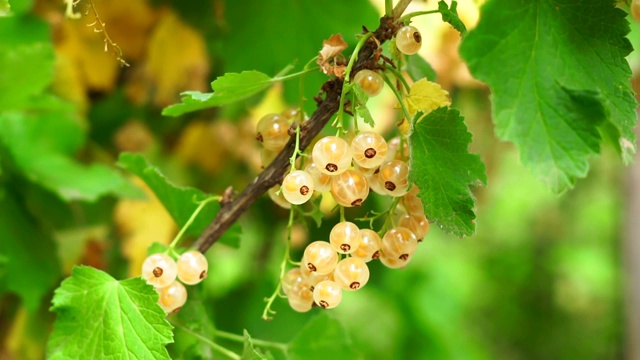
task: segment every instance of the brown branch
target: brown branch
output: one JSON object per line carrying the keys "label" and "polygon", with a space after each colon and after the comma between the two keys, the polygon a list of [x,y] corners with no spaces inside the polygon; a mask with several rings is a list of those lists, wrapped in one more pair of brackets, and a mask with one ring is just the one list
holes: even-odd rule
{"label": "brown branch", "polygon": [[[295,149],[295,138],[292,137],[285,147],[276,157],[236,199],[223,203],[217,215],[200,236],[194,245],[202,253],[206,252],[241,215],[260,197],[269,189],[282,181],[284,175],[290,165],[289,161]],[[343,83],[341,79],[334,78],[323,84],[322,91],[324,98],[319,101],[318,107],[309,119],[301,124],[299,150],[304,151],[338,110]],[[390,40],[394,35],[398,27],[395,22],[402,14],[411,0],[401,0],[394,9],[393,17],[381,17],[380,25],[371,38],[367,41],[358,54],[358,58],[350,74],[355,74],[358,70],[371,66],[370,59],[381,43]]]}

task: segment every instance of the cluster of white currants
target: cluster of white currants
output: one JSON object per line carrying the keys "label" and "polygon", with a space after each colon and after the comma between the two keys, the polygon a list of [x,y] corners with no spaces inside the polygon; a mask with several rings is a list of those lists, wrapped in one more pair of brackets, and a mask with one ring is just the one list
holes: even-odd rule
{"label": "cluster of white currants", "polygon": [[[370,229],[360,229],[352,222],[342,221],[334,226],[329,237],[329,241],[314,241],[306,247],[300,266],[289,270],[281,281],[283,291],[287,296],[291,307],[298,312],[308,312],[314,304],[325,309],[333,308],[341,302],[343,291],[355,291],[363,287],[369,280],[369,270],[366,262],[378,259],[387,267],[398,268],[406,266],[429,229],[429,223],[425,216],[422,202],[418,196],[419,188],[409,184],[408,147],[398,137],[388,142],[378,133],[371,131],[358,132],[350,141],[338,136],[326,136],[317,141],[313,147],[310,156],[311,160],[304,170],[294,169],[285,176],[281,185],[270,190],[269,195],[280,206],[287,208],[307,202],[315,193],[329,192],[337,204],[343,207],[361,206],[371,192],[399,198],[399,207],[405,211],[393,228],[386,228],[383,236]],[[257,125],[257,139],[263,143],[263,163],[273,159],[268,153],[280,151],[289,140],[289,120],[298,115],[292,112],[270,114],[263,117]],[[384,80],[377,72],[365,69],[356,73],[353,80],[367,95],[374,96],[380,93],[384,86]],[[405,54],[414,54],[419,50],[421,43],[420,33],[414,27],[404,26],[396,34],[396,47]]]}
{"label": "cluster of white currants", "polygon": [[429,231],[429,223],[424,214],[422,201],[417,197],[418,190],[417,186],[413,186],[411,191],[402,196],[401,203],[406,213],[400,217],[397,226],[386,231],[382,238],[372,229],[360,229],[353,222],[343,221],[335,225],[330,232],[329,241],[316,241],[309,244],[305,249],[300,266],[289,270],[282,280],[282,288],[292,308],[299,312],[309,311],[315,304],[325,309],[335,308],[342,301],[342,291],[355,291],[366,285],[370,275],[367,262],[378,259],[388,268],[402,268],[410,261],[419,243]]}
{"label": "cluster of white currants", "polygon": [[202,281],[207,276],[208,264],[206,257],[197,250],[192,250],[184,253],[178,258],[177,262],[170,256],[164,253],[153,254],[147,257],[143,263],[142,268],[142,277],[146,280],[148,284],[153,285],[159,296],[158,303],[163,309],[167,313],[175,312],[186,303],[187,297],[187,291],[183,284],[194,285]]}

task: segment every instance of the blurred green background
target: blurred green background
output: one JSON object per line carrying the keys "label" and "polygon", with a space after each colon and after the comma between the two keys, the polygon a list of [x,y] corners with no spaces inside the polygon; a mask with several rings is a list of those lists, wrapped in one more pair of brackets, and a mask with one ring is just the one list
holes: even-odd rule
{"label": "blurred green background", "polygon": [[[593,159],[589,177],[578,182],[575,189],[559,196],[551,193],[519,163],[517,149],[494,138],[490,115],[489,90],[472,79],[456,54],[458,35],[435,18],[415,21],[425,37],[422,54],[438,71],[438,80],[452,95],[454,107],[460,108],[474,137],[471,150],[480,154],[487,167],[489,186],[475,191],[477,199],[477,234],[463,239],[445,235],[434,226],[409,266],[395,271],[372,262],[370,283],[358,292],[346,294],[340,307],[324,312],[343,325],[354,351],[331,354],[334,359],[632,359],[640,341],[640,333],[631,333],[627,324],[640,322],[626,310],[635,306],[625,302],[626,283],[640,280],[640,274],[625,271],[624,248],[639,238],[631,238],[626,228],[640,217],[627,213],[633,191],[640,191],[612,149],[604,147],[602,156]],[[120,46],[130,67],[120,67],[111,51],[104,52],[103,34],[93,32],[91,14],[77,20],[64,18],[64,5],[58,1],[12,0],[13,17],[0,17],[0,45],[35,40],[51,47],[50,80],[41,90],[62,102],[74,125],[72,133],[51,119],[58,133],[45,127],[25,141],[27,147],[39,147],[36,141],[65,143],[71,133],[77,146],[68,155],[79,167],[102,163],[121,178],[141,186],[140,182],[113,169],[120,151],[141,152],[176,183],[219,194],[229,185],[241,190],[260,171],[260,150],[254,139],[254,125],[263,114],[295,106],[300,92],[297,80],[242,103],[178,118],[163,118],[160,109],[179,100],[179,92],[187,90],[209,91],[209,81],[226,72],[256,69],[272,75],[294,61],[300,66],[317,53],[323,39],[340,32],[352,46],[363,25],[374,30],[382,10],[381,1],[211,0],[207,1],[121,0],[94,3],[112,40]],[[55,288],[75,264],[87,264],[105,270],[119,279],[137,275],[148,246],[154,242],[168,243],[178,230],[159,202],[151,196],[146,199],[132,198],[129,187],[102,189],[108,177],[96,179],[96,198],[66,196],[44,179],[30,176],[22,160],[10,151],[6,132],[0,139],[0,191],[19,210],[9,211],[4,200],[5,223],[24,215],[39,237],[43,233],[58,249],[47,256],[57,256],[54,284],[27,309],[23,298],[7,292],[0,299],[0,359],[41,359],[54,317],[47,310]],[[245,328],[256,339],[287,343],[314,317],[325,316],[319,308],[303,314],[293,312],[284,299],[275,301],[276,318],[268,323],[260,318],[265,301],[276,285],[283,251],[288,213],[264,197],[241,218],[243,233],[239,250],[216,244],[208,253],[211,274],[201,286],[200,297],[215,328],[240,335]],[[310,222],[294,231],[294,252],[299,255],[306,242],[326,238],[338,216],[329,214],[319,229]],[[381,132],[391,136],[396,115],[389,91],[371,104]],[[176,358],[196,358],[197,352],[187,351],[197,340],[179,330],[169,352]],[[477,22],[479,3],[460,0],[459,13],[470,28]],[[303,92],[309,100],[317,93],[325,76],[316,74],[306,77]],[[640,55],[637,50],[628,58],[635,72],[634,87],[639,92]],[[0,91],[11,92],[24,86],[0,75]],[[347,212],[348,218],[384,206],[384,201],[373,201],[358,212]],[[631,19],[633,32],[629,37],[637,48],[640,43],[640,25]],[[52,163],[51,171],[64,181],[74,175]],[[0,241],[10,243],[16,234],[0,226]],[[432,9],[434,2],[415,2],[410,10]],[[309,354],[309,359],[327,359],[328,353]],[[33,103],[11,111],[27,114]],[[239,351],[241,344],[221,341],[226,346]],[[219,357],[209,349],[198,356]],[[308,101],[305,109],[313,112],[313,101]],[[14,27],[31,31],[1,31]],[[72,182],[84,185],[82,176]],[[271,348],[276,358],[284,355]],[[8,24],[19,19],[22,25]]]}

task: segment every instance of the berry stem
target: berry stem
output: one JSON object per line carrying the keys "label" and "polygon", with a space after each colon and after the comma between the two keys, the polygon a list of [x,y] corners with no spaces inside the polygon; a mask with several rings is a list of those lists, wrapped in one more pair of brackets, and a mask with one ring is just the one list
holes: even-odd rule
{"label": "berry stem", "polygon": [[389,71],[395,75],[395,76],[404,86],[405,91],[409,92],[410,90],[410,86],[403,75],[395,68],[389,65],[386,65],[385,69]]}
{"label": "berry stem", "polygon": [[280,265],[280,273],[278,283],[275,290],[271,296],[267,300],[266,298],[267,303],[264,310],[262,314],[262,319],[266,320],[270,320],[273,318],[268,315],[276,313],[272,309],[271,311],[271,307],[276,298],[280,296],[280,291],[282,284],[282,280],[285,276],[287,264],[290,260],[290,254],[291,240],[292,230],[294,219],[294,205],[290,210],[288,226],[287,239],[285,246],[285,250],[283,258]]}
{"label": "berry stem", "polygon": [[[200,236],[194,245],[200,252],[205,253],[253,203],[272,187],[282,181],[283,176],[289,168],[289,159],[294,149],[295,141],[291,138],[285,147],[267,167],[243,190],[231,201],[225,202],[216,216]],[[316,97],[317,108],[311,115],[308,121],[301,123],[300,149],[304,151],[338,111],[343,88],[343,81],[338,78],[331,78],[322,85],[320,96]],[[397,26],[396,21],[406,9],[411,0],[399,0],[394,8],[392,17],[385,16],[380,19],[380,23],[373,35],[378,42],[367,42],[360,46],[357,60],[352,68],[357,70],[365,68],[367,62],[382,43],[390,40],[394,36]]]}
{"label": "berry stem", "polygon": [[403,16],[398,19],[398,22],[402,23],[414,17],[423,15],[436,14],[441,12],[438,10],[430,10],[428,11],[422,11],[414,12],[407,14]]}
{"label": "berry stem", "polygon": [[[227,357],[234,360],[240,360],[241,356],[230,350],[214,342],[210,339],[192,330],[180,323],[172,321],[172,324],[176,327],[189,334],[210,346],[214,350]],[[218,335],[218,331],[216,329],[216,335]],[[224,338],[223,335],[219,337]],[[243,340],[244,342],[244,338],[242,336]]]}
{"label": "berry stem", "polygon": [[[262,347],[281,350],[286,353],[289,349],[288,344],[259,339],[253,338],[251,340],[253,344]],[[243,336],[223,331],[219,330],[215,330],[215,336],[222,339],[243,343],[245,340]]]}
{"label": "berry stem", "polygon": [[391,17],[393,13],[393,0],[385,0],[385,15]]}
{"label": "berry stem", "polygon": [[356,135],[359,134],[358,120],[357,111],[354,107],[356,103],[356,97],[355,92],[352,92],[352,99],[351,99],[353,115],[353,119],[354,131]]}
{"label": "berry stem", "polygon": [[167,249],[164,253],[171,254],[175,254],[175,248],[186,231],[192,224],[197,216],[204,207],[209,203],[213,201],[219,201],[223,198],[218,195],[214,195],[203,200],[199,202],[198,206],[191,216],[178,233],[172,241]]}
{"label": "berry stem", "polygon": [[412,119],[404,101],[403,97],[391,81],[386,75],[387,74],[382,73],[382,76],[385,82],[389,87],[392,91],[398,100],[400,104],[404,114],[407,120],[411,121],[411,124],[413,124]]}
{"label": "berry stem", "polygon": [[344,104],[346,95],[349,90],[351,86],[350,81],[351,72],[353,67],[356,62],[360,50],[364,45],[369,38],[374,34],[369,32],[361,37],[356,46],[349,60],[344,76],[344,80],[342,86],[342,90],[339,102],[339,106],[338,113],[336,120],[337,122],[337,126],[339,130],[343,128],[344,120],[343,121],[344,113]]}
{"label": "berry stem", "polygon": [[295,162],[297,157],[302,154],[300,150],[300,128],[299,124],[298,124],[295,129],[295,148],[293,153],[290,159],[290,173],[296,170]]}

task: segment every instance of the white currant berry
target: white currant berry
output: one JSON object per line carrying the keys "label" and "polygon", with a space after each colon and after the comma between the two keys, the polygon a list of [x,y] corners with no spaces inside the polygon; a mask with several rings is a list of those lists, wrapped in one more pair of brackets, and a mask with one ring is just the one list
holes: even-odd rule
{"label": "white currant berry", "polygon": [[408,55],[412,55],[416,53],[420,50],[422,41],[421,35],[417,28],[410,26],[405,26],[400,28],[396,34],[396,45],[399,51],[403,53]]}
{"label": "white currant berry", "polygon": [[177,276],[177,265],[174,259],[167,254],[159,253],[157,254],[153,254],[149,256],[144,260],[141,273],[143,278],[147,281],[147,283],[157,288],[165,287],[174,282]]}
{"label": "white currant berry", "polygon": [[379,167],[374,170],[374,171],[367,175],[365,175],[366,178],[371,190],[380,195],[388,195],[388,193],[383,184],[380,180],[379,176]]}
{"label": "white currant berry", "polygon": [[324,309],[330,309],[338,306],[342,299],[342,290],[340,286],[334,281],[329,280],[325,280],[318,283],[315,287],[313,293],[314,302]]}
{"label": "white currant berry", "polygon": [[330,175],[337,175],[342,173],[350,167],[352,159],[352,152],[351,148],[347,142],[341,138],[334,136],[328,136],[319,140],[314,146],[312,150],[312,159],[320,172]]}
{"label": "white currant berry", "polygon": [[373,259],[377,259],[380,257],[381,239],[379,235],[374,231],[370,229],[360,229],[359,233],[360,237],[360,242],[358,247],[356,251],[351,255],[361,259],[367,263]]}
{"label": "white currant berry", "polygon": [[328,242],[322,241],[316,241],[309,244],[304,251],[302,260],[302,264],[317,275],[325,275],[330,273],[334,270],[338,260],[338,254]]}
{"label": "white currant berry", "polygon": [[178,281],[174,281],[167,286],[162,288],[156,289],[159,294],[159,298],[158,303],[166,313],[170,313],[175,311],[182,307],[186,303],[187,297],[187,291],[183,284]]}
{"label": "white currant berry", "polygon": [[289,295],[289,294],[293,289],[297,289],[301,285],[306,283],[302,275],[301,269],[298,267],[290,269],[286,273],[282,280],[281,285],[283,291],[285,295]]}
{"label": "white currant berry", "polygon": [[382,238],[381,247],[382,252],[388,257],[398,259],[407,262],[416,250],[417,248],[417,240],[414,234],[408,229],[401,226],[388,230]]}
{"label": "white currant berry", "polygon": [[407,193],[409,186],[409,168],[406,162],[398,160],[393,160],[381,165],[378,176],[380,182],[386,190],[387,194],[397,198]]}
{"label": "white currant berry", "polygon": [[414,184],[409,191],[403,196],[401,201],[402,205],[408,214],[413,215],[424,215],[424,207],[422,201],[417,195],[421,190]]}
{"label": "white currant berry", "polygon": [[184,253],[178,258],[177,265],[177,275],[180,281],[181,281],[185,284],[194,285],[200,282],[207,277],[208,266],[208,262],[205,256],[200,252],[196,250],[192,250]]}
{"label": "white currant berry", "polygon": [[295,170],[287,175],[283,180],[282,187],[282,193],[285,199],[292,204],[297,205],[307,202],[312,196],[314,189],[314,184],[313,179],[310,174],[302,170]]}
{"label": "white currant berry", "polygon": [[346,221],[335,224],[330,233],[330,243],[338,253],[347,254],[352,253],[357,250],[360,240],[359,230],[356,224]]}
{"label": "white currant berry", "polygon": [[379,259],[381,263],[385,266],[389,268],[394,269],[404,268],[407,264],[407,262],[391,256],[381,251]]}
{"label": "white currant berry", "polygon": [[261,118],[257,125],[257,140],[263,143],[264,148],[273,151],[278,151],[284,148],[290,137],[288,132],[290,127],[288,120],[283,116],[276,114],[268,114]]}
{"label": "white currant berry", "polygon": [[365,286],[369,279],[370,273],[367,264],[360,258],[354,257],[350,257],[339,261],[334,272],[334,281],[344,289],[349,290],[357,290]]}
{"label": "white currant berry", "polygon": [[301,264],[299,268],[303,279],[308,286],[310,286],[311,291],[313,291],[314,286],[318,283],[325,280],[334,280],[334,276],[333,272],[329,273],[330,274],[319,275],[315,272],[311,271],[305,264]]}
{"label": "white currant berry", "polygon": [[[410,154],[409,148],[407,142],[408,141],[402,141],[399,137],[395,137],[387,142],[388,150],[385,158],[385,162],[393,160],[404,160],[409,158]],[[402,151],[399,150],[402,143]]]}
{"label": "white currant berry", "polygon": [[383,90],[384,86],[384,81],[382,77],[377,73],[371,70],[367,69],[359,70],[354,77],[353,82],[359,85],[362,90],[370,97],[376,96]]}
{"label": "white currant berry", "polygon": [[291,203],[283,196],[283,192],[281,190],[278,194],[278,190],[279,192],[281,185],[277,185],[268,190],[268,194],[272,201],[278,205],[279,206],[285,209],[290,209],[291,207]]}
{"label": "white currant berry", "polygon": [[317,167],[317,165],[312,161],[305,169],[306,172],[310,174],[313,180],[314,186],[315,191],[323,193],[330,191],[332,178],[331,176],[321,172]]}
{"label": "white currant berry", "polygon": [[355,136],[351,143],[351,147],[353,152],[353,159],[355,163],[364,168],[369,168],[369,169],[377,167],[384,162],[388,149],[387,143],[383,137],[377,133],[368,131],[366,132],[362,132]]}
{"label": "white currant berry", "polygon": [[346,207],[360,206],[366,199],[369,193],[369,184],[365,176],[361,173],[354,170],[348,170],[333,177],[331,187],[331,193],[335,201],[340,205]]}
{"label": "white currant berry", "polygon": [[291,108],[282,112],[281,115],[288,120],[296,120],[300,117],[301,113],[299,109],[295,108]]}
{"label": "white currant berry", "polygon": [[407,214],[402,216],[398,222],[398,226],[407,228],[413,232],[419,242],[421,242],[428,232],[430,227],[429,221],[427,219],[424,215],[413,215]]}
{"label": "white currant berry", "polygon": [[313,295],[312,291],[307,289],[305,292],[293,292],[287,295],[288,300],[290,307],[294,310],[298,312],[308,312],[312,307],[314,302]]}

